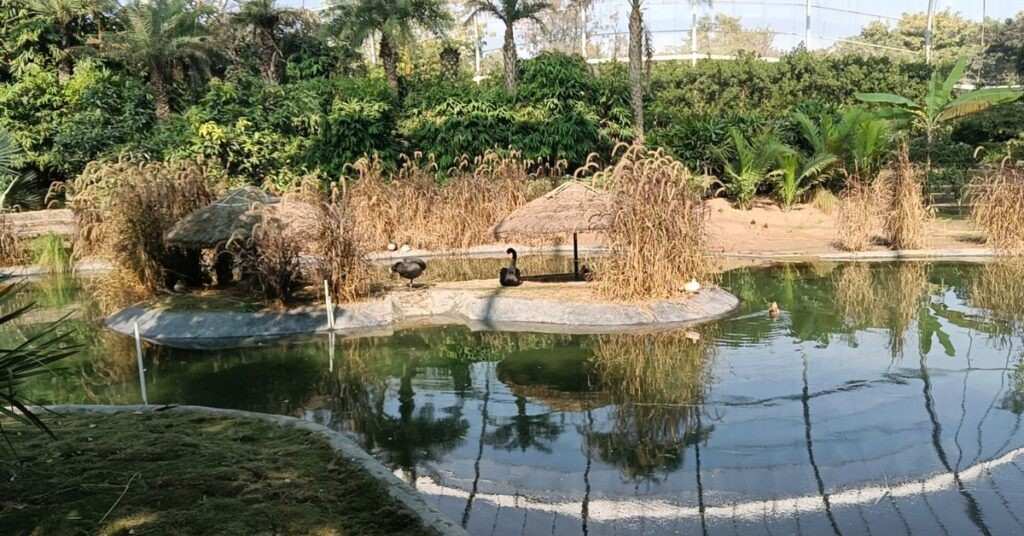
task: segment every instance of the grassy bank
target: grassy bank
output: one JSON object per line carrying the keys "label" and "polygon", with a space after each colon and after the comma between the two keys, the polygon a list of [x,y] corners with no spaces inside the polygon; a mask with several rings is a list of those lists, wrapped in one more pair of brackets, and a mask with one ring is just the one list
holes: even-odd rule
{"label": "grassy bank", "polygon": [[8,451],[0,463],[0,534],[14,535],[31,534],[62,535],[191,534],[244,535],[267,534],[341,535],[427,534],[416,517],[392,500],[378,482],[338,456],[321,437],[306,431],[289,429],[257,421],[186,413],[158,414],[76,415],[48,419],[57,439],[7,420],[1,422],[16,450],[16,457]]}

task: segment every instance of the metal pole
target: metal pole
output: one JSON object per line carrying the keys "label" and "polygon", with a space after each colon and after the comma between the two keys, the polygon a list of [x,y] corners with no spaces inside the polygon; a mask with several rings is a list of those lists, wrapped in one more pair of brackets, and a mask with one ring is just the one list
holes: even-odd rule
{"label": "metal pole", "polygon": [[574,266],[574,280],[579,281],[580,279],[579,261],[578,244],[578,236],[575,231],[573,234],[573,244]]}
{"label": "metal pole", "polygon": [[145,379],[145,371],[143,361],[143,356],[142,343],[138,324],[136,321],[133,325],[137,359],[137,364],[138,368],[141,394],[144,405],[148,405],[148,398]]}
{"label": "metal pole", "polygon": [[479,31],[477,19],[478,15],[474,13],[473,18],[473,34],[474,42],[475,64],[475,78],[479,79],[481,66],[481,55]]}
{"label": "metal pole", "polygon": [[691,0],[690,4],[691,12],[691,29],[690,33],[691,45],[691,66],[695,66],[697,61],[697,17],[695,1]]}
{"label": "metal pole", "polygon": [[981,22],[982,20],[981,29],[981,45],[982,53],[984,53],[985,45],[985,29],[987,14],[987,0],[982,0],[982,13]]}
{"label": "metal pole", "polygon": [[327,323],[330,330],[335,330],[335,317],[333,303],[329,291],[328,281],[324,279],[324,285],[325,305],[327,317]]}
{"label": "metal pole", "polygon": [[810,50],[811,46],[811,0],[805,0],[805,24],[804,41],[804,45],[807,50]]}
{"label": "metal pole", "polygon": [[927,25],[925,35],[925,43],[926,63],[931,64],[931,55],[933,31],[934,19],[934,0],[929,0],[928,4],[927,19]]}
{"label": "metal pole", "polygon": [[585,0],[580,0],[579,4],[580,14],[581,36],[581,54],[585,61],[587,58],[587,28],[586,7]]}

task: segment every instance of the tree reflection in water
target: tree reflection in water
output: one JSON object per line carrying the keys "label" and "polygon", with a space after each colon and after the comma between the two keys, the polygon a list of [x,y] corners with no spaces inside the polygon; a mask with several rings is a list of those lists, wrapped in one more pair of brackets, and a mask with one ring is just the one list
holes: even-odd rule
{"label": "tree reflection in water", "polygon": [[706,327],[699,330],[644,334],[622,334],[597,337],[593,352],[593,367],[615,406],[612,411],[612,427],[609,431],[592,432],[587,438],[586,448],[593,451],[604,461],[619,467],[627,478],[634,480],[658,480],[658,473],[668,474],[682,467],[686,447],[708,440],[714,426],[702,427],[698,416],[703,410],[702,404],[708,388],[710,361],[713,350],[711,328]]}

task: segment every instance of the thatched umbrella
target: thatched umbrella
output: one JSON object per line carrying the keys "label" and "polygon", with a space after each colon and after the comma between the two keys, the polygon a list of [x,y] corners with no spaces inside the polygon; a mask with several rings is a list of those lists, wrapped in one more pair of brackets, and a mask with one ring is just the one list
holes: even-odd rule
{"label": "thatched umbrella", "polygon": [[578,181],[571,181],[561,185],[550,192],[518,208],[503,219],[491,229],[496,237],[500,239],[516,236],[537,236],[573,234],[574,276],[578,281],[579,275],[578,232],[597,231],[607,229],[611,224],[614,201],[610,193],[598,190]]}
{"label": "thatched umbrella", "polygon": [[218,248],[232,239],[246,238],[251,234],[253,226],[259,221],[259,215],[252,209],[262,206],[277,203],[278,199],[254,187],[248,186],[229,191],[226,195],[207,206],[194,211],[174,225],[165,235],[165,240],[170,244],[188,249]]}

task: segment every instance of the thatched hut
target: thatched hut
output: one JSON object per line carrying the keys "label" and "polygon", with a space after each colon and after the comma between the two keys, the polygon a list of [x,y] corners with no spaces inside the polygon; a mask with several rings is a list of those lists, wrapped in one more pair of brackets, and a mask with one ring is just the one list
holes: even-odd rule
{"label": "thatched hut", "polygon": [[578,232],[604,231],[610,226],[614,201],[612,195],[608,192],[596,189],[580,181],[571,181],[561,185],[550,192],[518,208],[495,225],[491,230],[497,239],[506,239],[516,237],[525,237],[564,235],[572,234],[573,242],[574,268],[574,278],[580,280],[578,244]]}
{"label": "thatched hut", "polygon": [[231,279],[232,259],[223,248],[231,240],[243,240],[249,237],[255,224],[260,220],[260,209],[278,203],[279,199],[264,192],[258,188],[248,186],[232,190],[209,205],[193,212],[175,224],[165,235],[165,240],[168,244],[187,250],[218,249],[215,267],[218,283],[225,283]]}

